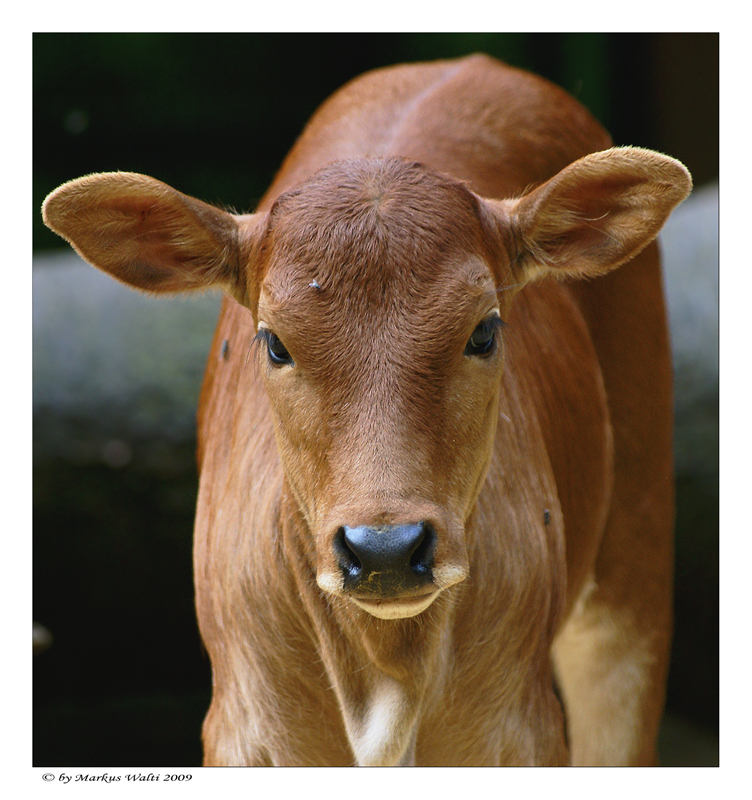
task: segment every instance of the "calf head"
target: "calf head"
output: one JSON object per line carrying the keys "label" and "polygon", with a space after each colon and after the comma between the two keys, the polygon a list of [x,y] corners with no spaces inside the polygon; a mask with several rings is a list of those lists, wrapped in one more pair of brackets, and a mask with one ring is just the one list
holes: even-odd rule
{"label": "calf head", "polygon": [[335,162],[277,199],[268,212],[234,216],[186,196],[153,179],[129,173],[96,174],[64,185],[47,197],[44,222],[71,242],[83,257],[131,286],[155,292],[174,292],[218,286],[250,310],[256,327],[254,358],[270,399],[279,453],[290,491],[309,530],[303,548],[321,590],[345,597],[377,617],[394,618],[418,615],[444,590],[469,574],[465,526],[486,475],[494,438],[504,356],[503,327],[515,294],[525,283],[542,276],[580,277],[602,274],[626,262],[653,239],[674,206],[690,192],[690,177],[678,161],[636,148],[617,148],[584,157],[520,199],[483,199],[460,182],[422,165],[394,158]]}

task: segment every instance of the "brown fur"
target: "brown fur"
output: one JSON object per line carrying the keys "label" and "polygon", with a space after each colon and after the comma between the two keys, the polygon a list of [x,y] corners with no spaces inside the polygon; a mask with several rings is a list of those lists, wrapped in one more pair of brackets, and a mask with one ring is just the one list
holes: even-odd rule
{"label": "brown fur", "polygon": [[[361,765],[654,764],[670,637],[672,532],[671,375],[657,251],[652,239],[691,186],[687,171],[673,159],[636,148],[609,149],[609,137],[578,103],[550,83],[479,55],[460,60],[389,68],[356,79],[326,102],[305,129],[255,215],[235,216],[218,211],[144,176],[119,173],[84,178],[57,189],[45,202],[45,220],[93,263],[134,286],[164,292],[217,284],[227,292],[201,394],[195,577],[200,628],[214,668],[214,696],[204,727],[205,764]],[[370,605],[348,589],[332,543],[342,526],[408,525],[423,519],[436,531],[430,603],[416,614],[406,609],[422,595],[381,596]],[[506,324],[489,358],[468,357],[464,347],[478,324],[497,313]],[[270,364],[262,337],[272,331],[287,348],[294,364]],[[592,278],[569,284],[552,277]]]}

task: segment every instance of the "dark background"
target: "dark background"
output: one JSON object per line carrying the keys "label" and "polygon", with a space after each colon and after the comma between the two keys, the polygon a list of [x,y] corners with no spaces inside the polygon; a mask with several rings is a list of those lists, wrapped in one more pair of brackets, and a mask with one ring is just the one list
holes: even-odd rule
{"label": "dark background", "polygon": [[[638,145],[669,153],[686,163],[698,186],[718,178],[718,35],[712,34],[35,34],[33,45],[34,249],[61,248],[62,242],[44,227],[38,210],[46,194],[62,182],[95,171],[126,170],[150,174],[189,194],[242,211],[252,210],[312,111],[335,89],[364,70],[404,61],[450,57],[480,51],[544,75],[577,96],[610,130],[616,144]],[[191,536],[196,479],[192,440],[139,441],[128,435],[127,422],[102,410],[94,427],[130,444],[129,464],[86,458],[44,447],[55,420],[34,419],[34,617],[53,632],[54,644],[34,661],[34,764],[48,766],[195,765],[201,762],[200,724],[209,702],[210,670],[198,638],[192,605]],[[712,732],[718,728],[718,531],[717,486],[678,475],[677,623],[668,701],[669,710]],[[79,440],[87,437],[87,421],[77,420]]]}

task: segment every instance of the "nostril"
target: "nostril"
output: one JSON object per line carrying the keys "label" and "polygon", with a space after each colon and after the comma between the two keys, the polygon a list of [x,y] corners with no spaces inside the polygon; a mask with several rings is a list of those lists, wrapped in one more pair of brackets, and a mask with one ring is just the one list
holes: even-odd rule
{"label": "nostril", "polygon": [[344,578],[346,589],[388,596],[433,581],[433,563],[438,537],[431,523],[424,521],[413,524],[351,527],[343,526],[338,528],[334,537],[333,548]]}
{"label": "nostril", "polygon": [[358,578],[362,570],[362,565],[360,560],[348,542],[345,527],[340,527],[335,535],[334,546],[341,565],[352,579]]}
{"label": "nostril", "polygon": [[430,523],[423,523],[423,534],[412,553],[409,560],[410,568],[418,575],[430,575],[431,567],[436,539],[436,534]]}

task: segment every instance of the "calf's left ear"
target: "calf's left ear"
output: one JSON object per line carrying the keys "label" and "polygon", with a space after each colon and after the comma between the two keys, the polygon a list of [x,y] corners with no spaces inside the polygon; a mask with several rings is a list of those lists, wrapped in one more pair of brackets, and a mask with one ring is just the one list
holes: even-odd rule
{"label": "calf's left ear", "polygon": [[43,204],[43,218],[48,227],[66,239],[85,260],[119,280],[135,288],[158,293],[174,293],[214,287],[222,289],[242,302],[245,297],[245,274],[240,262],[239,220],[243,219],[245,229],[250,218],[240,218],[188,196],[153,178],[135,173],[118,172],[95,174],[66,183],[50,194]]}
{"label": "calf's left ear", "polygon": [[524,282],[546,274],[555,276],[590,277],[606,273],[631,259],[654,239],[672,211],[691,191],[692,183],[690,174],[680,162],[658,153],[638,148],[624,147],[593,153],[574,162],[545,183],[519,199],[490,204],[504,217],[512,238],[513,258]]}

